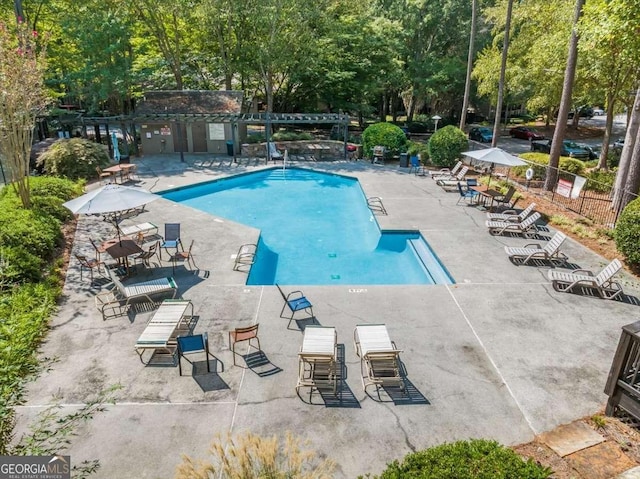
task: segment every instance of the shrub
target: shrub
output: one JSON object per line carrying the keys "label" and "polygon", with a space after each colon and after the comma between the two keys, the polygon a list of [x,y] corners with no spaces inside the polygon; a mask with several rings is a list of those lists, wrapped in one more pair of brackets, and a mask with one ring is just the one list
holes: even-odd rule
{"label": "shrub", "polygon": [[431,161],[434,165],[444,167],[452,167],[460,156],[462,152],[468,149],[468,140],[464,132],[455,126],[450,125],[442,128],[435,132],[431,137],[428,144],[428,150]]}
{"label": "shrub", "polygon": [[587,173],[588,180],[585,186],[585,189],[599,192],[606,193],[610,192],[613,187],[615,180],[616,175],[616,171],[592,170]]}
{"label": "shrub", "polygon": [[537,464],[532,459],[524,460],[513,451],[493,441],[478,439],[445,444],[422,451],[409,454],[401,462],[395,461],[387,466],[386,470],[380,475],[378,479],[426,479],[457,478],[497,479],[505,478],[532,479],[542,479],[547,478],[553,473],[551,469]]}
{"label": "shrub", "polygon": [[[49,177],[42,176],[30,178],[30,185],[32,209],[34,213],[43,214],[46,216],[52,216],[61,221],[66,221],[72,217],[71,211],[61,205],[62,203],[80,195],[83,191],[83,183],[74,182],[65,178]],[[1,195],[3,208],[20,209],[22,204],[20,200],[16,195],[12,188],[4,188]]]}
{"label": "shrub", "polygon": [[307,132],[302,132],[300,133],[288,131],[278,131],[271,136],[274,141],[293,141],[310,140],[314,140],[313,135]]}
{"label": "shrub", "polygon": [[616,224],[614,235],[617,249],[625,256],[628,262],[634,265],[640,265],[640,197],[629,203],[622,212]]}
{"label": "shrub", "polygon": [[418,121],[407,122],[407,128],[410,133],[427,133],[429,130],[429,124],[428,122]]}
{"label": "shrub", "polygon": [[407,155],[412,156],[420,155],[422,161],[425,162],[429,157],[428,149],[428,145],[424,143],[412,141],[408,141]]}
{"label": "shrub", "polygon": [[43,274],[41,274],[44,263],[40,258],[32,254],[22,247],[14,247],[0,246],[0,290],[17,284],[21,284],[29,282],[36,282],[40,280]]}
{"label": "shrub", "polygon": [[373,152],[373,148],[378,145],[386,147],[387,150],[395,154],[405,151],[407,142],[407,138],[402,129],[397,126],[390,123],[377,123],[367,127],[362,134],[363,150],[363,154],[370,158]]}
{"label": "shrub", "polygon": [[256,144],[261,143],[266,141],[266,139],[264,135],[255,134],[251,134],[246,137],[245,142],[245,143],[250,144]]}
{"label": "shrub", "polygon": [[87,179],[97,176],[96,167],[103,167],[109,164],[110,161],[107,148],[103,145],[87,140],[80,138],[74,138],[70,139],[62,139],[57,141],[48,149],[39,156],[38,161],[38,165],[42,165],[44,170],[45,174],[73,179],[85,178]]}
{"label": "shrub", "polygon": [[584,173],[585,165],[583,161],[576,159],[572,158],[560,157],[559,168],[569,173],[572,173],[576,175],[583,175]]}
{"label": "shrub", "polygon": [[56,245],[62,238],[59,221],[54,218],[41,213],[35,210],[27,210],[19,208],[5,208],[4,201],[0,205],[0,243],[4,246],[21,247],[41,258],[46,259],[51,257]]}

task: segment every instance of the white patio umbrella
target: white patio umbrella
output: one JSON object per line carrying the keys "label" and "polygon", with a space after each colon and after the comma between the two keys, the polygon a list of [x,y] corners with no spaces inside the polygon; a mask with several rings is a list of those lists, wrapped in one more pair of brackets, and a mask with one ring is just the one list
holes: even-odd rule
{"label": "white patio umbrella", "polygon": [[118,140],[117,136],[115,132],[111,132],[111,138],[114,154],[113,152],[113,157],[116,162],[119,162],[121,158],[121,155],[119,151]]}
{"label": "white patio umbrella", "polygon": [[495,165],[503,166],[507,167],[528,165],[527,163],[521,159],[499,148],[486,148],[483,149],[468,151],[462,153],[462,154],[471,158],[478,162],[489,164],[490,169],[489,182],[490,184],[491,174]]}
{"label": "white patio umbrella", "polygon": [[114,224],[119,235],[119,229],[117,226],[120,219],[119,213],[145,205],[162,197],[143,189],[113,184],[108,184],[64,203],[63,206],[76,214],[98,215],[102,214],[109,218]]}

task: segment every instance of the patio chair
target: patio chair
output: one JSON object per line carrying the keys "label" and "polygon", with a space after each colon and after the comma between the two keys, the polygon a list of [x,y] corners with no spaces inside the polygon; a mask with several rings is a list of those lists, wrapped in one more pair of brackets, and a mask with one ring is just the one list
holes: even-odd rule
{"label": "patio chair", "polygon": [[587,287],[595,289],[603,299],[613,299],[623,294],[622,286],[618,282],[613,281],[613,277],[622,269],[622,264],[618,259],[614,259],[599,273],[596,275],[589,270],[579,269],[568,272],[559,271],[554,269],[548,271],[548,278],[552,283],[553,288],[559,292],[569,292],[579,287]]}
{"label": "patio chair", "polygon": [[566,235],[561,232],[557,232],[549,242],[543,247],[538,244],[528,244],[523,247],[511,247],[505,246],[505,251],[511,261],[520,260],[522,264],[526,264],[529,260],[540,259],[548,261],[552,261],[557,260],[566,265],[568,257],[559,250],[566,239]]}
{"label": "patio chair", "polygon": [[503,208],[505,206],[509,208],[513,208],[517,199],[511,204],[512,199],[514,194],[515,194],[516,190],[513,186],[510,186],[507,191],[507,193],[503,196],[499,196],[493,197],[493,201],[499,208],[502,204]]}
{"label": "patio chair", "polygon": [[249,271],[251,267],[254,263],[257,249],[257,244],[243,244],[239,249],[234,262],[233,271]]}
{"label": "patio chair", "polygon": [[147,267],[151,266],[149,260],[153,257],[158,255],[158,250],[159,242],[156,242],[150,246],[148,250],[144,251],[133,258],[134,260],[134,265],[136,262],[140,262]]}
{"label": "patio chair", "polygon": [[[234,365],[236,365],[236,355],[239,353],[236,353],[235,348],[236,344],[240,342],[248,341],[248,348],[253,347],[259,351],[261,350],[260,342],[258,337],[258,333],[259,323],[248,327],[236,328],[232,331],[229,331],[229,347],[233,354]],[[254,338],[257,342],[257,347],[252,345],[250,341]]]}
{"label": "patio chair", "polygon": [[75,254],[76,259],[80,262],[80,279],[82,280],[83,269],[87,269],[90,273],[90,278],[93,283],[93,270],[97,269],[100,274],[101,272],[101,267],[104,263],[98,259],[90,259],[83,255]]}
{"label": "patio chair", "polygon": [[447,168],[442,168],[439,170],[430,170],[429,173],[432,179],[436,180],[441,179],[450,179],[455,176],[463,165],[462,161],[458,161],[455,166],[451,169]]}
{"label": "patio chair", "polygon": [[[165,234],[162,242],[160,246],[163,249],[169,254],[169,249],[174,247],[177,253],[181,246],[180,231],[180,223],[165,223]],[[160,249],[160,259],[162,259],[162,254]]]}
{"label": "patio chair", "polygon": [[98,246],[93,239],[90,238],[89,241],[93,248],[94,248],[95,254],[95,258],[97,261],[101,261],[101,254],[106,252],[106,250],[102,245]]}
{"label": "patio chair", "polygon": [[448,178],[442,178],[436,179],[436,184],[440,186],[446,190],[453,189],[457,188],[457,183],[463,181],[465,176],[470,168],[466,166],[463,166],[456,175]]}
{"label": "patio chair", "polygon": [[114,317],[126,314],[131,304],[137,302],[148,303],[154,306],[158,303],[151,298],[155,296],[166,296],[168,293],[172,299],[176,297],[177,291],[177,285],[172,277],[151,280],[127,285],[123,285],[112,269],[107,269],[108,273],[114,285],[113,290],[100,293],[95,296],[95,303],[97,308],[102,314],[104,320]]}
{"label": "patio chair", "polygon": [[456,205],[460,204],[460,201],[467,200],[468,204],[472,204],[475,198],[476,198],[481,194],[474,190],[468,188],[464,189],[462,185],[459,181],[457,184],[458,190],[460,194],[460,197],[457,202]]}
{"label": "patio chair", "polygon": [[268,142],[267,145],[268,152],[267,161],[271,160],[272,161],[280,160],[284,160],[284,156],[277,148],[275,142]]}
{"label": "patio chair", "polygon": [[367,392],[367,387],[375,386],[377,390],[381,386],[397,386],[404,390],[404,382],[399,356],[402,351],[397,349],[396,345],[390,338],[386,326],[382,324],[368,324],[364,325],[357,325],[354,331],[354,344],[357,356],[360,357],[363,389]]}
{"label": "patio chair", "polygon": [[417,156],[411,156],[410,159],[410,165],[409,174],[413,171],[416,176],[421,175],[419,176],[424,176],[424,169],[420,162],[419,157]]}
{"label": "patio chair", "polygon": [[489,229],[489,233],[493,235],[501,235],[506,232],[520,234],[527,237],[538,232],[535,222],[541,218],[540,213],[536,212],[526,218],[522,222],[496,221],[486,221],[486,225]]}
{"label": "patio chair", "polygon": [[149,222],[146,222],[127,226],[119,227],[120,233],[123,236],[139,236],[141,233],[143,238],[149,234],[157,234],[159,228],[154,224]]}
{"label": "patio chair", "polygon": [[[286,295],[284,293],[277,283],[276,286],[280,293],[284,301],[284,304],[280,314],[281,319],[282,318],[290,319],[286,329],[288,329],[295,316],[295,313],[301,311],[306,311],[311,318],[314,318],[312,305],[307,298],[303,294],[301,290],[293,291]],[[288,308],[291,312],[291,317],[283,316],[284,312]]]}
{"label": "patio chair", "polygon": [[515,210],[506,210],[501,213],[487,213],[487,219],[493,221],[502,221],[517,222],[521,222],[535,209],[536,205],[535,203],[531,203],[524,209],[518,214]]}
{"label": "patio chair", "polygon": [[96,166],[96,171],[98,175],[100,183],[101,185],[103,179],[109,179],[109,183],[110,183],[114,182],[110,180],[115,177],[115,174],[111,172],[106,172],[102,170],[99,166]]}
{"label": "patio chair", "polygon": [[195,241],[193,239],[190,244],[188,249],[184,251],[178,251],[169,258],[171,262],[173,267],[173,271],[175,272],[175,268],[178,261],[186,262],[191,270],[198,269],[193,258],[192,251],[193,246]]}
{"label": "patio chair", "polygon": [[183,358],[193,366],[194,362],[188,359],[188,355],[200,353],[204,353],[207,370],[207,373],[211,373],[209,361],[209,356],[216,358],[209,352],[208,337],[207,333],[202,333],[202,334],[182,336],[176,337],[177,344],[179,375],[182,376],[182,368],[181,366]]}

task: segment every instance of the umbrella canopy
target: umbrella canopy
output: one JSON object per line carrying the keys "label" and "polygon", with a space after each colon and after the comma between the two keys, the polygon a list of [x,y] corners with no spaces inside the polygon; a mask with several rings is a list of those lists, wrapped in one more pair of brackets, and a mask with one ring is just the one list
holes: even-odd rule
{"label": "umbrella canopy", "polygon": [[109,184],[62,204],[64,207],[77,214],[104,214],[115,213],[139,207],[160,198],[160,196],[143,189],[113,184]]}
{"label": "umbrella canopy", "polygon": [[488,148],[484,149],[463,152],[462,154],[472,158],[477,161],[507,167],[528,165],[527,163],[519,158],[499,148]]}

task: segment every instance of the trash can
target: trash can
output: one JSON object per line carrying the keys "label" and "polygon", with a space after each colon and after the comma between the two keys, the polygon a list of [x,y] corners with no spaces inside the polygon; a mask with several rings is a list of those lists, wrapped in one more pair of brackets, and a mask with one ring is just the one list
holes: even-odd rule
{"label": "trash can", "polygon": [[227,153],[229,156],[233,156],[234,154],[234,145],[233,141],[229,140],[227,141],[226,142]]}
{"label": "trash can", "polygon": [[400,153],[399,162],[399,167],[406,168],[409,166],[408,163],[408,154],[406,153]]}

